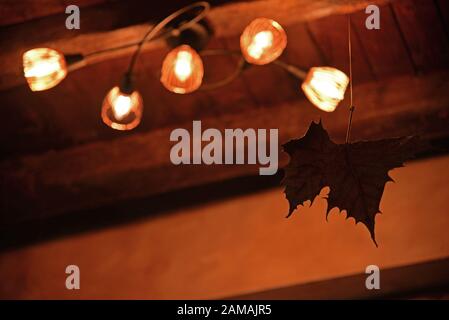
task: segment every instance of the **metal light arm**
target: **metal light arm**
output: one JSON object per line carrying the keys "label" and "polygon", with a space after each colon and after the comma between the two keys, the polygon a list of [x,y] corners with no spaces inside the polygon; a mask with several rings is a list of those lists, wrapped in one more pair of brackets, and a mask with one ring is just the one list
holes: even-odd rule
{"label": "metal light arm", "polygon": [[[135,46],[137,46],[131,58],[128,68],[123,77],[121,87],[124,91],[128,92],[132,90],[132,77],[138,57],[144,44],[153,40],[179,36],[185,30],[200,22],[206,16],[210,9],[209,3],[202,1],[191,4],[176,11],[165,18],[155,25],[151,26],[139,42],[126,45],[93,52],[84,56],[80,54],[66,55],[69,72],[83,67],[87,64],[90,57],[101,54],[120,50]],[[199,88],[202,90],[213,90],[224,86],[230,83],[238,77],[244,70],[252,65],[246,62],[240,51],[234,51],[223,49],[215,49],[211,50],[204,50],[199,53],[202,57],[222,55],[231,55],[238,56],[238,60],[234,71],[224,78],[214,83],[204,84]],[[276,59],[273,63],[299,79],[303,80],[306,78],[307,72],[295,66]],[[182,23],[176,28],[162,32],[167,26],[177,18],[195,9],[203,9],[191,19]]]}

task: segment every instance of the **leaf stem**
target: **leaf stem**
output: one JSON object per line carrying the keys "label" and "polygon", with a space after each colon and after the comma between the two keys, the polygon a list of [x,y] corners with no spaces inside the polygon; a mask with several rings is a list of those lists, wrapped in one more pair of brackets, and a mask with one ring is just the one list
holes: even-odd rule
{"label": "leaf stem", "polygon": [[347,145],[350,141],[350,137],[352,122],[353,115],[355,108],[355,106],[351,105],[350,107],[348,125],[346,134],[346,138],[345,142]]}
{"label": "leaf stem", "polygon": [[353,85],[352,64],[352,53],[351,32],[351,24],[350,15],[348,15],[348,41],[349,63],[349,76],[350,96],[350,100],[349,117],[345,143],[348,144],[350,141],[350,137],[352,122],[353,115],[355,108],[353,104]]}

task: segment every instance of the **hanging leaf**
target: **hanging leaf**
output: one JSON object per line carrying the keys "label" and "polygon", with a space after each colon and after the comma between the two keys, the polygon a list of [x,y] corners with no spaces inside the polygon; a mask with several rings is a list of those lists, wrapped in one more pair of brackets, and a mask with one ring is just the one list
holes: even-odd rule
{"label": "hanging leaf", "polygon": [[336,207],[347,212],[347,218],[353,217],[357,223],[362,222],[368,229],[374,242],[377,246],[374,230],[375,222],[375,215],[380,212],[379,207],[385,184],[389,181],[393,181],[388,174],[389,170],[403,166],[403,162],[413,157],[424,146],[417,136],[395,138],[372,141],[363,141],[345,144],[337,144],[332,141],[320,122],[317,123],[312,122],[307,132],[302,138],[290,141],[283,145],[284,151],[290,155],[290,161],[286,168],[283,183],[285,187],[285,193],[290,205],[288,217],[292,214],[295,209],[305,201],[314,199],[325,186],[329,187],[328,204],[326,219],[331,209]]}

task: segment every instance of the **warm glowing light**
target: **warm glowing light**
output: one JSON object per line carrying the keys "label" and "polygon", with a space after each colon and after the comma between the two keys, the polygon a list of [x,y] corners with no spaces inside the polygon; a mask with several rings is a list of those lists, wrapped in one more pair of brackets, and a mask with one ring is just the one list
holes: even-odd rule
{"label": "warm glowing light", "polygon": [[32,91],[40,91],[49,89],[57,85],[64,79],[67,74],[67,69],[64,55],[55,50],[47,48],[38,48],[27,51],[23,55],[23,63],[24,75],[27,80],[28,84]]}
{"label": "warm glowing light", "polygon": [[273,34],[269,31],[263,31],[256,34],[248,48],[248,55],[255,59],[260,59],[260,58],[264,52],[264,50],[272,46],[273,38]]}
{"label": "warm glowing light", "polygon": [[132,101],[130,97],[125,95],[119,94],[117,98],[115,100],[113,104],[113,110],[115,117],[117,120],[121,120],[127,115],[128,115],[131,110],[132,105]]}
{"label": "warm glowing light", "polygon": [[143,109],[143,102],[140,94],[136,90],[130,94],[126,94],[120,91],[120,88],[117,86],[109,91],[103,102],[102,111],[101,115],[104,123],[114,129],[121,130],[130,130],[136,127],[140,123]]}
{"label": "warm glowing light", "polygon": [[258,18],[251,22],[245,29],[240,38],[240,42],[241,50],[246,61],[253,64],[263,65],[271,62],[278,58],[281,55],[287,44],[287,36],[280,24],[273,20],[265,18]]}
{"label": "warm glowing light", "polygon": [[165,58],[162,66],[161,79],[162,84],[170,91],[181,94],[193,92],[200,87],[204,73],[203,64],[201,58],[197,52],[188,45],[181,45],[170,52]]}
{"label": "warm glowing light", "polygon": [[179,51],[177,54],[175,65],[175,70],[174,70],[176,75],[179,80],[184,81],[192,74],[192,61],[193,57],[191,53],[187,51]]}
{"label": "warm glowing light", "polygon": [[343,100],[346,89],[349,82],[349,79],[346,74],[339,70],[331,67],[314,67],[316,68],[311,68],[305,80],[302,85],[302,89],[307,97],[315,106],[324,111],[331,112],[335,110],[339,103],[339,102]]}

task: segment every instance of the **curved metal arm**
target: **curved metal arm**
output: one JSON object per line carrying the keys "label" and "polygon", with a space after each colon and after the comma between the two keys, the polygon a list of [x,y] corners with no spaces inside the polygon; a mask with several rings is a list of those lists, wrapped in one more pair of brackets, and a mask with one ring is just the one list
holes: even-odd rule
{"label": "curved metal arm", "polygon": [[230,83],[234,80],[241,74],[244,69],[248,65],[244,59],[241,55],[240,51],[234,51],[222,49],[213,49],[209,50],[205,50],[200,53],[202,57],[218,55],[239,55],[240,57],[235,70],[228,76],[223,79],[213,83],[207,84],[203,84],[198,90],[213,90],[220,87],[224,86]]}
{"label": "curved metal arm", "polygon": [[170,32],[171,34],[175,33],[179,33],[184,30],[203,19],[209,11],[210,7],[209,3],[203,1],[191,4],[176,11],[165,18],[157,24],[149,29],[142,39],[138,44],[137,48],[133,55],[128,68],[127,74],[131,76],[137,59],[140,53],[142,47],[144,43],[153,39],[164,28],[171,22],[178,17],[193,9],[202,7],[203,9],[199,14],[189,21],[183,24],[178,28]]}
{"label": "curved metal arm", "polygon": [[[203,19],[207,14],[210,8],[209,2],[201,1],[193,3],[174,12],[155,25],[150,27],[143,37],[141,41],[134,43],[114,48],[107,49],[81,56],[81,59],[77,56],[75,63],[69,63],[71,71],[77,69],[86,65],[85,58],[105,52],[118,50],[134,46],[137,46],[130,61],[127,72],[125,73],[123,81],[125,87],[132,87],[131,82],[132,74],[139,55],[144,44],[156,38],[164,38],[169,36],[176,35],[189,28]],[[245,61],[240,51],[234,51],[222,49],[215,49],[213,50],[206,50],[199,53],[203,57],[217,55],[238,55],[239,59],[234,71],[223,79],[216,82],[202,85],[199,90],[212,90],[227,85],[237,78],[242,72],[246,68],[251,65]],[[160,32],[171,22],[183,14],[197,8],[202,8],[202,11],[190,20],[182,24],[178,27],[161,34]],[[294,76],[302,80],[306,78],[307,72],[295,66],[276,59],[273,63],[282,68]]]}
{"label": "curved metal arm", "polygon": [[295,66],[284,62],[279,60],[276,60],[272,62],[276,65],[277,65],[285,70],[294,76],[302,80],[303,80],[306,78],[307,74],[307,72]]}
{"label": "curved metal arm", "polygon": [[[241,74],[243,70],[251,65],[246,62],[242,55],[240,51],[234,51],[222,49],[216,49],[214,50],[206,50],[200,53],[201,56],[222,55],[239,55],[240,57],[237,65],[235,70],[231,74],[225,78],[214,83],[207,84],[203,84],[198,90],[212,90],[226,85],[230,83],[234,80]],[[293,65],[284,62],[279,60],[276,60],[272,63],[282,68],[294,76],[302,80],[306,79],[307,72]]]}

